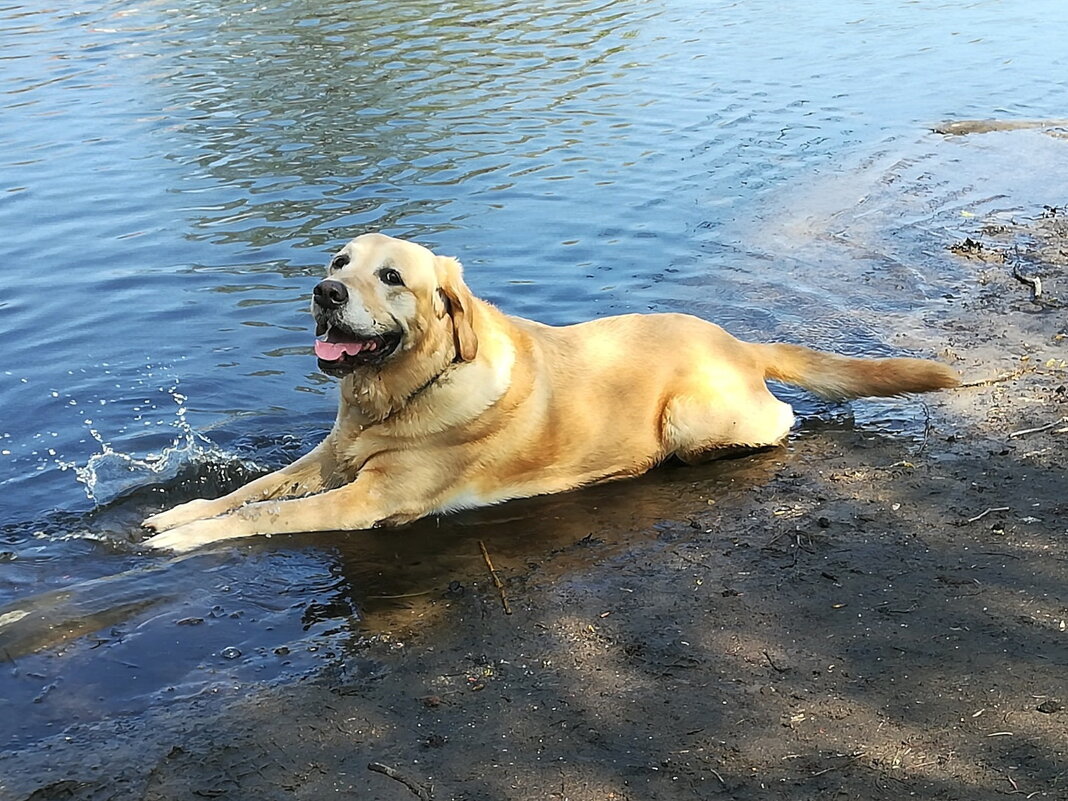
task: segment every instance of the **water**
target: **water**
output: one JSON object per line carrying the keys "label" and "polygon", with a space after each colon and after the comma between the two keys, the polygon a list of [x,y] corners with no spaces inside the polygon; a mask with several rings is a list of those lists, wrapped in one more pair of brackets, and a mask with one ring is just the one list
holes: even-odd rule
{"label": "water", "polygon": [[[1065,180],[1061,144],[1039,133],[1021,133],[1036,161],[1021,191],[1020,163],[999,137],[945,141],[926,130],[941,119],[1063,117],[1066,12],[1060,2],[884,3],[567,2],[372,3],[330,0],[273,3],[100,2],[43,7],[15,2],[0,9],[0,214],[4,259],[0,387],[0,620],[10,621],[0,642],[0,740],[23,745],[74,722],[129,713],[183,694],[226,691],[303,674],[373,633],[387,632],[454,580],[474,575],[479,537],[518,563],[574,539],[678,516],[723,482],[756,479],[777,460],[678,473],[414,527],[402,545],[379,535],[299,537],[175,560],[139,553],[137,523],[148,509],[235,485],[308,449],[331,425],[333,383],[315,370],[306,304],[330,250],[362,230],[383,230],[462,259],[472,288],[511,312],[559,324],[622,311],[685,310],[717,320],[741,336],[784,337],[853,353],[878,354],[926,345],[919,335],[895,341],[887,331],[920,331],[923,316],[948,314],[961,277],[941,260],[932,272],[928,234],[951,229],[961,210],[1010,213],[1053,198]],[[924,424],[909,404],[874,404],[845,416],[794,393],[801,412],[908,437]],[[542,537],[532,553],[514,543],[517,531]]]}

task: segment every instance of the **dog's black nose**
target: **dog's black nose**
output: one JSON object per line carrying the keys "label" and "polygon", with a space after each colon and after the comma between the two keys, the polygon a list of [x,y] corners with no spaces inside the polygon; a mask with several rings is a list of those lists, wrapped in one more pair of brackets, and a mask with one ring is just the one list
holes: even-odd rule
{"label": "dog's black nose", "polygon": [[348,292],[346,286],[339,281],[328,279],[320,282],[313,290],[314,302],[323,309],[333,310],[339,308],[348,301]]}

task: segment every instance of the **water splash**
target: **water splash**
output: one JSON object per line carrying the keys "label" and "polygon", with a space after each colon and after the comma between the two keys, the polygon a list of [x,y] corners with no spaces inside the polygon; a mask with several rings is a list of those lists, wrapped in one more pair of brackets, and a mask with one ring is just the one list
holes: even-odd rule
{"label": "water splash", "polygon": [[170,424],[177,431],[173,441],[158,452],[140,456],[116,450],[92,424],[92,420],[87,420],[89,435],[100,445],[100,452],[92,455],[84,465],[68,462],[59,464],[63,470],[73,470],[76,480],[82,485],[88,499],[97,505],[106,504],[146,486],[172,483],[184,472],[207,465],[228,464],[251,472],[264,469],[252,461],[235,457],[192,428],[187,419],[186,396],[180,393],[175,382],[167,391],[177,407],[174,421]]}

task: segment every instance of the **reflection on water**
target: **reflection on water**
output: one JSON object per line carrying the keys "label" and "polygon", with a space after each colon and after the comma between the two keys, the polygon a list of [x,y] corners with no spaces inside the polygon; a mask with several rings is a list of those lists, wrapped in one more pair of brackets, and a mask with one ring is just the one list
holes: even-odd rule
{"label": "reflection on water", "polygon": [[[308,294],[329,250],[367,228],[407,236],[464,260],[474,288],[509,311],[557,324],[622,311],[675,310],[702,314],[744,336],[791,339],[867,355],[927,348],[917,318],[950,313],[957,274],[931,254],[930,242],[962,211],[1017,211],[1020,172],[1036,175],[1027,203],[1064,180],[1054,140],[1029,146],[1030,162],[992,133],[945,142],[926,128],[947,119],[1063,116],[1063,48],[1056,26],[1033,23],[1061,10],[1054,1],[910,4],[567,0],[561,3],[445,2],[388,4],[331,0],[274,3],[98,0],[45,8],[16,2],[0,9],[0,228],[4,233],[3,345],[0,355],[0,635],[12,671],[0,677],[0,716],[23,742],[71,721],[121,713],[180,694],[299,673],[370,632],[392,632],[462,601],[443,596],[450,582],[484,582],[477,541],[484,541],[505,571],[537,562],[572,571],[655,534],[654,524],[758,482],[787,452],[696,470],[661,471],[646,479],[417,525],[400,537],[377,533],[267,541],[163,564],[132,546],[144,508],[223,488],[291,460],[321,438],[333,417],[333,383],[315,370],[306,310]],[[790,392],[803,414],[918,440],[924,428],[917,406],[887,402],[835,410]],[[1012,176],[1011,186],[990,184],[994,173]]]}
{"label": "reflection on water", "polygon": [[88,723],[115,715],[139,712],[150,704],[201,694],[232,694],[253,683],[285,675],[300,675],[338,657],[337,620],[302,622],[301,610],[336,594],[340,580],[330,557],[311,548],[305,551],[234,555],[208,554],[139,566],[16,601],[0,609],[0,692],[6,712],[0,716],[0,742],[18,746],[74,723]]}

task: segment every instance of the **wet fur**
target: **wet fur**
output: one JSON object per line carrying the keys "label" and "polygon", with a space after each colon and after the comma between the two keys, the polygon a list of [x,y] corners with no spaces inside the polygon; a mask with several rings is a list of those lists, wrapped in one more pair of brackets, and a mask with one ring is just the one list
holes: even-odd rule
{"label": "wet fur", "polygon": [[[404,345],[384,364],[357,369],[340,382],[340,402],[335,426],[321,445],[289,467],[258,479],[221,499],[194,501],[147,519],[145,526],[158,533],[146,542],[150,547],[182,551],[218,540],[261,534],[356,529],[407,522],[426,515],[571,489],[593,483],[638,475],[672,456],[694,463],[743,448],[764,447],[782,442],[794,422],[791,408],[768,392],[766,379],[785,381],[834,399],[928,391],[957,385],[957,374],[939,363],[917,359],[853,359],[786,344],[743,343],[712,323],[682,314],[623,315],[560,328],[509,316],[474,296],[463,282],[460,263],[406,242],[371,233],[353,240],[343,250],[351,259],[332,278],[343,281],[369,326],[390,316],[404,328]],[[399,269],[405,280],[404,296],[382,289],[374,276],[384,263]]]}

